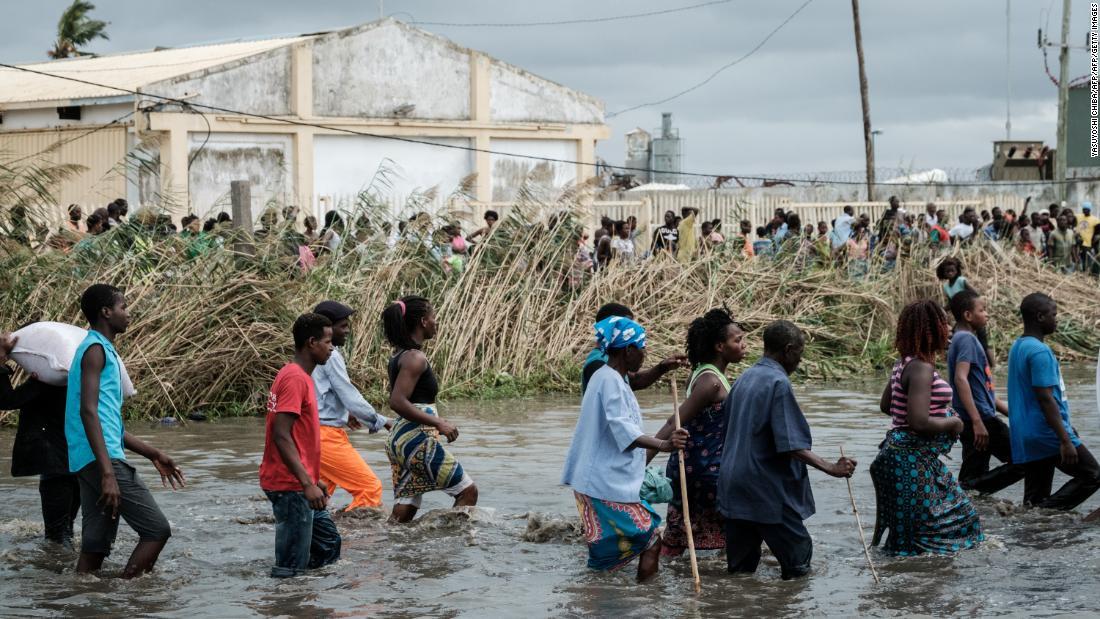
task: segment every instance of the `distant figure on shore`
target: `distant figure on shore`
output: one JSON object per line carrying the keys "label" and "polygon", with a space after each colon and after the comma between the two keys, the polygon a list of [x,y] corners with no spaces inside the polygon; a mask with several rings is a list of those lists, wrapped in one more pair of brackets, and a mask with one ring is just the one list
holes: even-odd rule
{"label": "distant figure on shore", "polygon": [[[1044,340],[1057,330],[1057,303],[1044,293],[1032,293],[1023,299],[1020,306],[1023,323],[1023,335],[1016,340],[1009,353],[1008,370],[1008,391],[1013,461],[1025,468],[1024,504],[1050,509],[1071,510],[1086,500],[1100,488],[1100,465],[1081,440],[1071,422],[1068,398],[1057,358]],[[1071,478],[1056,492],[1051,494],[1055,468]]]}
{"label": "distant figure on shore", "polygon": [[689,434],[685,429],[676,430],[667,441],[644,435],[640,408],[628,381],[628,375],[639,371],[645,359],[645,329],[631,319],[613,315],[594,325],[598,347],[608,355],[608,362],[594,374],[582,401],[581,411],[566,458],[561,483],[573,489],[589,553],[588,567],[602,571],[619,569],[640,556],[636,580],[643,581],[658,573],[661,547],[659,528],[662,519],[640,495],[645,470],[647,449],[668,453],[684,447]]}
{"label": "distant figure on shore", "polygon": [[437,330],[435,311],[427,299],[417,296],[406,296],[387,306],[382,313],[383,333],[395,352],[388,362],[389,406],[400,418],[395,421],[387,439],[386,448],[393,475],[394,503],[390,520],[401,523],[411,521],[421,505],[423,494],[439,490],[454,498],[454,507],[475,506],[478,500],[478,487],[440,438],[445,437],[451,444],[460,437],[458,428],[438,414],[436,404],[440,385],[422,348],[427,340],[435,337]]}
{"label": "distant figure on shore", "polygon": [[295,350],[294,357],[276,375],[268,396],[264,448],[259,474],[260,485],[271,503],[275,519],[275,565],[270,572],[273,578],[293,577],[334,562],[340,557],[341,537],[327,510],[329,490],[320,485],[321,444],[318,403],[312,375],[317,367],[327,362],[333,350],[331,321],[319,314],[303,314],[297,318],[292,328]]}
{"label": "distant figure on shore", "polygon": [[95,284],[86,289],[80,298],[80,307],[90,326],[87,336],[77,349],[69,370],[65,414],[65,430],[70,471],[77,474],[80,485],[81,510],[83,515],[80,553],[76,573],[97,572],[113,548],[120,517],[138,534],[139,540],[123,571],[124,578],[139,576],[152,570],[171,533],[169,523],[133,467],[126,460],[125,449],[149,458],[160,475],[162,484],[175,488],[184,486],[184,474],[169,456],[127,432],[124,427],[122,413],[123,396],[121,362],[113,343],[116,337],[125,332],[130,322],[127,301],[119,289],[103,284]]}
{"label": "distant figure on shore", "polygon": [[761,542],[765,543],[779,562],[783,580],[804,576],[810,573],[813,543],[803,521],[816,513],[806,464],[835,477],[851,477],[857,462],[845,456],[830,464],[813,452],[810,429],[794,395],[789,376],[800,364],[804,348],[804,337],[798,327],[788,321],[776,321],[764,329],[764,356],[734,383],[723,405],[723,413],[728,420],[718,478],[718,507],[725,520],[727,571],[731,573],[755,573],[761,558]]}
{"label": "distant figure on shore", "polygon": [[656,255],[660,252],[664,252],[675,256],[677,251],[678,246],[679,230],[676,224],[676,217],[673,211],[669,210],[664,213],[663,225],[655,230],[651,246],[651,254]]}

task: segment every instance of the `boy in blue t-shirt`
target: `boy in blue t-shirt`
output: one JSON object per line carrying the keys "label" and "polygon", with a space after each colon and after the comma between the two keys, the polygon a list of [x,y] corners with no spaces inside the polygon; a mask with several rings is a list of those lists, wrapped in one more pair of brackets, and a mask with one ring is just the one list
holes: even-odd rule
{"label": "boy in blue t-shirt", "polygon": [[[987,325],[988,317],[984,299],[970,288],[956,293],[950,301],[950,307],[956,321],[955,333],[951,339],[947,355],[948,374],[953,388],[952,406],[964,422],[964,429],[960,438],[963,454],[959,477],[960,486],[987,494],[995,493],[1024,478],[1023,467],[1013,464],[1010,431],[1007,425],[996,416],[998,412],[1008,417],[1009,409],[995,394],[992,374],[988,357],[977,333]],[[996,457],[1003,464],[990,471],[990,456]]]}
{"label": "boy in blue t-shirt", "polygon": [[[1079,505],[1100,488],[1100,465],[1081,441],[1071,424],[1067,398],[1058,362],[1050,348],[1043,341],[1046,336],[1054,333],[1057,327],[1057,307],[1053,298],[1041,293],[1033,293],[1024,298],[1020,306],[1025,332],[1013,345],[1009,355],[1008,388],[1013,461],[1025,467],[1024,503],[1029,505],[1051,509],[1070,510]],[[1055,493],[1051,494],[1055,467],[1072,478]]]}
{"label": "boy in blue t-shirt", "polygon": [[68,445],[69,469],[78,477],[82,518],[82,539],[76,572],[85,573],[98,571],[114,543],[120,515],[138,534],[139,540],[122,573],[127,579],[151,571],[171,533],[170,526],[151,494],[126,459],[125,450],[129,449],[149,459],[158,471],[165,486],[183,487],[183,473],[169,456],[125,431],[122,418],[123,403],[121,364],[112,341],[130,325],[126,300],[119,289],[103,284],[95,284],[86,289],[80,299],[81,310],[90,323],[88,335],[78,348],[70,366],[65,413],[65,432]]}

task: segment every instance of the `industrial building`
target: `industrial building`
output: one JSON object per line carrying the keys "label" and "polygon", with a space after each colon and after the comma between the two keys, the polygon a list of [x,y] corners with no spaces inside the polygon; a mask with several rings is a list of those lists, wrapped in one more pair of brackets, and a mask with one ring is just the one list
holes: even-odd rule
{"label": "industrial building", "polygon": [[[433,188],[437,204],[471,178],[473,198],[482,203],[510,201],[525,181],[561,187],[594,175],[594,143],[609,136],[601,101],[392,18],[338,31],[292,37],[69,59],[22,66],[35,70],[139,93],[0,68],[0,157],[41,157],[50,162],[81,164],[85,170],[57,188],[56,203],[98,206],[123,195],[133,204],[163,204],[177,219],[188,212],[204,216],[227,208],[231,180],[250,180],[253,214],[273,205],[297,205],[317,213],[344,204],[369,187],[379,169],[386,172],[381,191],[393,205]],[[490,153],[486,151],[580,162],[556,163]],[[151,95],[169,96],[184,103],[167,102]]]}

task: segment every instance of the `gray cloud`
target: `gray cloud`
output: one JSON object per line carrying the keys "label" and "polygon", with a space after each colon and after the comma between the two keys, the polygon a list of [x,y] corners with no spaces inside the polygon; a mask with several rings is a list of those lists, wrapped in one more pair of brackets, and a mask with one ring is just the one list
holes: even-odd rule
{"label": "gray cloud", "polygon": [[[659,124],[660,111],[671,111],[685,141],[685,169],[716,173],[797,172],[862,169],[863,143],[850,3],[838,0],[816,0],[755,55],[719,76],[703,88],[668,104],[627,113],[609,120],[615,136],[598,147],[598,153],[612,163],[622,162],[624,133],[636,126],[651,129]],[[884,131],[877,142],[878,164],[973,168],[990,162],[991,142],[1004,137],[1005,57],[1004,0],[893,2],[865,0],[861,8],[874,126]],[[663,98],[701,80],[718,67],[746,52],[801,4],[801,0],[766,2],[740,1],[664,16],[607,23],[529,28],[421,27],[605,100],[608,112]],[[110,21],[110,41],[97,41],[91,49],[100,53],[333,29],[377,18],[377,4],[362,0],[339,0],[322,2],[194,0],[184,3],[101,0],[95,16]],[[385,12],[407,21],[496,22],[573,19],[669,8],[671,4],[654,0],[597,3],[567,0],[546,4],[504,1],[388,0]],[[1056,89],[1045,74],[1035,39],[1047,3],[1014,0],[1012,31],[1013,136],[1055,141]],[[56,19],[69,0],[41,0],[6,5],[7,34],[0,42],[0,59],[24,62],[44,59],[55,33]],[[1075,0],[1071,42],[1080,45],[1086,35],[1088,2]],[[1085,53],[1073,53],[1071,76],[1086,72]],[[1056,37],[1060,18],[1056,10],[1049,23]],[[1056,71],[1057,53],[1051,49],[1052,70]]]}

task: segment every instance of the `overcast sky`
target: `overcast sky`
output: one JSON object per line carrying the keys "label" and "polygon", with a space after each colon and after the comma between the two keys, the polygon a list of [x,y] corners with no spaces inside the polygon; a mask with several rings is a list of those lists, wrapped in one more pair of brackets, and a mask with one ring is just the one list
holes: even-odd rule
{"label": "overcast sky", "polygon": [[[662,110],[671,113],[684,141],[684,170],[720,174],[778,173],[858,170],[863,168],[862,125],[850,1],[815,0],[757,53],[698,90],[672,102],[609,118],[614,137],[598,146],[598,154],[613,164],[624,161],[623,134],[635,127],[657,128]],[[862,1],[861,13],[873,125],[884,132],[877,139],[877,164],[882,167],[973,168],[991,162],[992,141],[1005,137],[1006,65],[1005,0]],[[667,97],[699,81],[724,64],[746,53],[800,5],[804,0],[735,1],[667,15],[601,23],[519,28],[420,26],[603,100],[608,112]],[[259,0],[159,2],[144,0],[98,0],[94,16],[109,21],[110,41],[97,41],[87,49],[100,53],[330,30],[378,18],[378,0]],[[1057,90],[1045,73],[1036,29],[1050,27],[1050,39],[1059,38],[1061,1],[1012,0],[1011,45],[1012,137],[1055,142]],[[520,2],[515,0],[385,0],[385,13],[410,22],[529,22],[614,16],[698,4],[703,0],[669,0]],[[69,0],[5,1],[0,58],[15,62],[42,61],[55,36],[56,20]],[[1088,1],[1073,0],[1071,45],[1083,46],[1088,26]],[[1071,78],[1087,72],[1086,52],[1072,52]],[[1050,68],[1057,75],[1057,49],[1051,49]]]}

